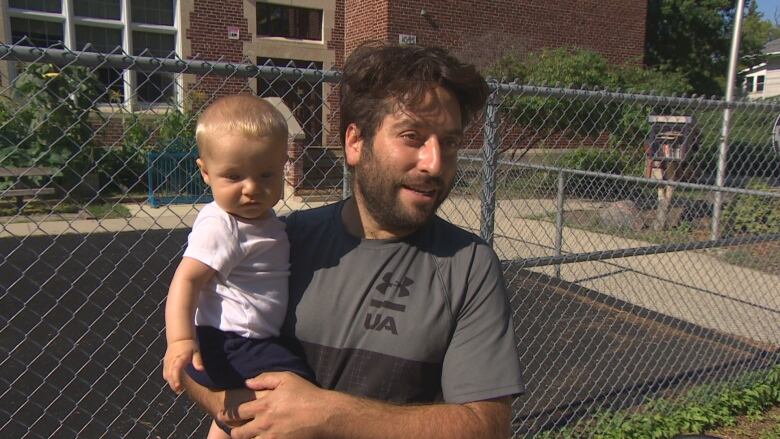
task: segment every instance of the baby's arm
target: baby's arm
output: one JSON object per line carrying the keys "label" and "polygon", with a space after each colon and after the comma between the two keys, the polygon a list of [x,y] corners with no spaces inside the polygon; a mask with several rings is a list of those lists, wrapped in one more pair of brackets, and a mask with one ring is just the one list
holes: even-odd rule
{"label": "baby's arm", "polygon": [[198,300],[199,292],[214,275],[216,271],[207,265],[195,259],[183,257],[172,279],[167,298],[165,312],[167,348],[164,359],[163,374],[171,389],[178,393],[183,390],[182,379],[183,370],[190,361],[197,370],[204,370],[196,339],[193,319]]}

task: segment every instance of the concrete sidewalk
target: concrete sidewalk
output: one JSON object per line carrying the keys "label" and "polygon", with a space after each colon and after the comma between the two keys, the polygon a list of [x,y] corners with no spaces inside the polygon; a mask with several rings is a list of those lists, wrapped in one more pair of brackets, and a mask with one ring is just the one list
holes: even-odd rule
{"label": "concrete sidewalk", "polygon": [[[122,203],[130,212],[129,218],[115,218],[98,220],[81,218],[77,215],[62,215],[56,214],[31,218],[26,221],[21,221],[17,218],[12,223],[9,218],[4,221],[0,217],[0,238],[6,237],[39,236],[56,236],[64,234],[116,233],[120,232],[146,230],[174,229],[187,228],[191,227],[203,204],[174,204],[155,208],[145,203]],[[297,210],[328,204],[322,201],[310,201],[297,197],[289,197],[275,205],[276,212],[281,215]]]}
{"label": "concrete sidewalk", "polygon": [[[780,346],[780,276],[730,264],[716,256],[720,249],[696,251],[684,251],[642,256],[631,256],[603,261],[568,264],[560,266],[562,279],[647,309],[704,327],[747,338],[763,345]],[[502,260],[513,260],[554,255],[555,226],[552,222],[529,219],[555,212],[554,200],[501,200],[496,208],[494,248]],[[563,254],[643,247],[655,245],[651,243],[567,227],[563,231]],[[480,211],[479,201],[453,198],[442,206],[441,213],[457,224],[479,233]],[[530,269],[554,277],[555,266]],[[566,210],[576,210],[587,206],[574,206],[567,203]]]}

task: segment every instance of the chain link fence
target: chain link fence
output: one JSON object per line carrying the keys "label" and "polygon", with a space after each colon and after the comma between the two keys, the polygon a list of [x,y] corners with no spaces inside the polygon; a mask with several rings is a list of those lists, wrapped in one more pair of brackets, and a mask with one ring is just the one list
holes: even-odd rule
{"label": "chain link fence", "polygon": [[[780,357],[780,158],[771,137],[780,104],[735,101],[725,148],[722,123],[726,103],[716,100],[490,83],[493,93],[483,115],[468,130],[453,191],[439,215],[486,238],[503,260],[528,393],[514,400],[513,431],[518,438],[573,425],[586,437],[588,419],[606,412],[643,409],[659,398],[681,403],[692,398],[712,398],[723,388],[776,365]],[[161,377],[161,361],[165,348],[163,306],[169,282],[200,204],[209,200],[190,161],[195,117],[211,101],[222,94],[251,93],[270,98],[288,117],[292,134],[285,196],[276,209],[282,213],[331,202],[349,194],[338,138],[337,72],[270,59],[263,65],[155,58],[0,45],[0,309],[2,337],[0,431],[12,437],[204,437],[210,420],[185,397],[172,394]]]}

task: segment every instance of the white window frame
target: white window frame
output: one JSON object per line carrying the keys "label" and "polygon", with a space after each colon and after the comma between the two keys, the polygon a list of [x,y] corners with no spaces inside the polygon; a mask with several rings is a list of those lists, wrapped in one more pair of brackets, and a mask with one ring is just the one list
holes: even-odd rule
{"label": "white window frame", "polygon": [[[756,75],[755,78],[755,92],[763,94],[765,89],[766,89],[766,73],[761,73],[763,74]],[[763,78],[763,81],[760,81],[759,78]],[[759,85],[761,86],[761,90],[759,90]]]}
{"label": "white window frame", "polygon": [[[121,18],[117,20],[75,16],[73,6],[75,0],[62,0],[62,13],[54,13],[8,7],[8,16],[22,18],[62,23],[64,44],[69,48],[76,47],[75,25],[79,24],[84,25],[122,30],[122,46],[124,51],[129,54],[133,54],[132,39],[132,31],[139,31],[174,35],[175,49],[176,54],[180,56],[183,52],[183,32],[179,32],[182,16],[182,0],[174,0],[174,22],[172,26],[135,23],[131,21],[131,0],[120,0],[120,8]],[[124,98],[121,106],[127,111],[133,111],[151,108],[168,107],[168,103],[141,104],[138,100],[134,91],[136,87],[134,72],[126,68],[123,72],[124,92]],[[183,79],[182,74],[174,74],[174,98],[177,106],[182,109],[183,101]],[[108,109],[113,104],[97,104],[100,109]]]}

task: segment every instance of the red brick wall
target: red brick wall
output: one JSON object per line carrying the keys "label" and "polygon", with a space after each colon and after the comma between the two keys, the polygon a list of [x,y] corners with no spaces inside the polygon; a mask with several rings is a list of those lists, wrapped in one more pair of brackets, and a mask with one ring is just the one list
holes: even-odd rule
{"label": "red brick wall", "polygon": [[[442,46],[482,68],[508,52],[524,54],[550,47],[575,46],[597,51],[614,63],[640,63],[643,57],[645,33],[646,2],[634,0],[560,0],[552,2],[541,2],[533,0],[451,0],[446,2],[439,0],[405,0],[391,2],[389,41],[397,42],[400,33],[416,35],[418,44]],[[426,9],[426,16],[420,16],[421,9]]]}
{"label": "red brick wall", "polygon": [[[373,40],[388,41],[389,39],[391,0],[345,0],[345,6],[344,10],[345,22],[344,53],[347,55],[360,44],[364,42]],[[341,12],[337,10],[337,15]]]}
{"label": "red brick wall", "polygon": [[[613,63],[640,63],[643,57],[645,34],[646,2],[634,0],[561,0],[550,2],[521,0],[346,0],[346,28],[344,51],[346,56],[361,42],[374,39],[397,43],[399,34],[414,34],[419,45],[434,45],[446,48],[460,58],[484,69],[506,53],[525,54],[547,48],[575,46],[596,51]],[[544,146],[548,148],[563,148],[590,145],[604,147],[606,142],[603,135],[584,137],[565,132],[544,134]],[[502,142],[516,142],[517,147],[522,148],[528,144],[537,145],[540,139],[514,126],[511,134],[504,132]],[[467,148],[478,148],[482,147],[482,131],[479,123],[467,131]],[[420,15],[423,8],[427,15]]]}
{"label": "red brick wall", "polygon": [[[248,28],[248,17],[244,16],[243,0],[224,0],[212,1],[195,1],[193,10],[189,16],[190,27],[184,30],[186,39],[190,42],[191,57],[204,60],[240,63],[245,61],[243,51],[243,42],[252,40]],[[230,94],[245,93],[249,90],[247,85],[248,81],[243,78],[233,78],[227,79],[223,76],[211,75],[205,78],[198,76],[196,81],[200,84],[196,88],[204,92],[207,99]],[[238,26],[240,39],[231,41],[227,36],[227,26]]]}

